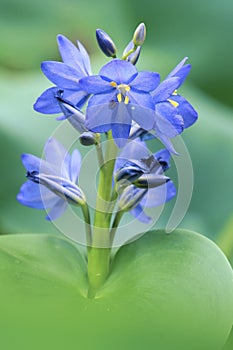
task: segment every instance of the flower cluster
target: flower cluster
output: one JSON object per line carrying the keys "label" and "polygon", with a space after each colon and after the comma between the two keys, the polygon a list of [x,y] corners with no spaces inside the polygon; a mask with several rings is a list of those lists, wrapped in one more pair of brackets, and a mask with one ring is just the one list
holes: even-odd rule
{"label": "flower cluster", "polygon": [[[102,30],[98,29],[96,33],[99,46],[104,53],[113,59],[101,68],[98,75],[92,75],[89,56],[81,43],[77,41],[77,47],[61,34],[57,38],[59,49],[63,62],[46,61],[42,63],[41,68],[46,77],[56,86],[48,89],[38,98],[34,106],[36,111],[46,114],[64,113],[58,119],[67,118],[76,125],[78,131],[87,130],[97,133],[105,133],[111,130],[115,141],[118,147],[124,147],[131,134],[132,125],[136,124],[141,133],[150,133],[161,140],[168,150],[175,153],[170,139],[178,135],[186,128],[192,125],[197,120],[197,113],[190,103],[182,96],[178,94],[178,90],[186,78],[191,68],[191,64],[186,64],[187,56],[169,73],[165,80],[161,81],[159,73],[146,71],[137,71],[135,64],[140,56],[141,46],[145,39],[145,25],[141,23],[135,31],[132,41],[126,46],[121,59],[116,57],[116,46],[110,37]],[[79,110],[88,102],[85,115]]]}
{"label": "flower cluster", "polygon": [[[118,57],[116,45],[109,35],[99,28],[96,32],[97,42],[102,52],[112,60],[100,69],[99,74],[92,75],[89,56],[85,48],[79,41],[75,45],[62,35],[58,35],[57,40],[62,62],[46,61],[42,63],[41,68],[44,74],[54,85],[43,92],[33,106],[36,111],[46,114],[59,114],[57,120],[67,119],[78,132],[81,144],[96,147],[100,168],[100,177],[98,195],[108,204],[102,205],[97,199],[94,218],[89,217],[88,202],[83,191],[76,183],[81,166],[81,155],[76,149],[70,156],[61,144],[54,139],[49,139],[45,148],[45,159],[41,159],[29,154],[22,155],[22,161],[27,171],[27,182],[22,186],[17,198],[22,204],[39,209],[50,209],[47,219],[54,220],[61,215],[69,203],[80,206],[83,211],[84,217],[89,226],[98,226],[115,230],[123,213],[128,212],[144,223],[149,223],[150,219],[143,209],[161,205],[175,196],[176,190],[172,180],[163,174],[169,167],[171,153],[176,154],[171,139],[182,133],[184,129],[190,127],[197,119],[197,113],[190,103],[178,93],[190,70],[191,66],[185,57],[162,81],[158,72],[138,71],[136,67],[146,35],[146,27],[142,22],[136,29],[131,40],[124,49],[122,56]],[[148,150],[145,140],[156,138],[162,142],[165,148],[153,154]],[[109,143],[105,155],[102,145],[107,139]],[[89,242],[94,238],[89,230]]]}

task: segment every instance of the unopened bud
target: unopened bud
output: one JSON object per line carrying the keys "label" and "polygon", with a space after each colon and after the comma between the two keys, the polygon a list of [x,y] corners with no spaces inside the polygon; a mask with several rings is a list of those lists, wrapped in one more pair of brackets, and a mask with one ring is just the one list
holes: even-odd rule
{"label": "unopened bud", "polygon": [[143,170],[141,169],[137,166],[132,164],[132,165],[125,166],[117,171],[116,175],[115,176],[115,181],[119,182],[120,181],[125,180],[129,180],[127,181],[132,182],[139,178],[143,173]]}
{"label": "unopened bud", "polygon": [[96,32],[96,38],[100,48],[106,56],[114,58],[116,58],[116,47],[113,41],[107,33],[100,29],[97,29]]}
{"label": "unopened bud", "polygon": [[145,189],[158,187],[162,185],[163,185],[170,180],[170,178],[163,175],[153,174],[145,174],[135,181],[133,183],[136,187]]}
{"label": "unopened bud", "polygon": [[88,131],[83,133],[82,133],[79,138],[80,143],[85,146],[89,146],[93,145],[97,143],[98,136],[97,136],[98,134]]}
{"label": "unopened bud", "polygon": [[140,46],[144,43],[146,36],[146,28],[144,23],[141,23],[136,29],[133,36],[133,42],[135,46]]}
{"label": "unopened bud", "polygon": [[139,189],[132,185],[130,186],[128,186],[122,193],[119,199],[118,206],[120,211],[128,211],[132,209],[139,204],[142,199],[147,192],[147,190],[145,189]]}
{"label": "unopened bud", "polygon": [[[129,43],[124,50],[123,54],[123,58],[124,56],[128,57],[125,59],[135,65],[137,62],[139,58],[141,50],[141,46],[138,46],[135,50],[134,46],[135,46],[133,42],[134,41],[130,41]],[[132,51],[132,53],[128,54],[128,53]]]}

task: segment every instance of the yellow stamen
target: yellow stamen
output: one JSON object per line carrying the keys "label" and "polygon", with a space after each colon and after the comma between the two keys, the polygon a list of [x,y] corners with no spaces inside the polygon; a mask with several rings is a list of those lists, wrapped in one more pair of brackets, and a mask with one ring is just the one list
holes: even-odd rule
{"label": "yellow stamen", "polygon": [[168,99],[168,103],[169,101],[175,108],[179,106],[179,103],[170,99]]}
{"label": "yellow stamen", "polygon": [[177,95],[178,93],[178,91],[177,90],[173,90],[175,91],[171,94],[173,95]]}
{"label": "yellow stamen", "polygon": [[125,97],[124,103],[127,104],[129,103],[129,98],[130,97],[126,96]]}
{"label": "yellow stamen", "polygon": [[113,81],[109,83],[111,84],[110,85],[113,87],[117,87],[117,83]]}
{"label": "yellow stamen", "polygon": [[122,95],[123,94],[119,93],[118,92],[117,97],[119,103],[122,102]]}

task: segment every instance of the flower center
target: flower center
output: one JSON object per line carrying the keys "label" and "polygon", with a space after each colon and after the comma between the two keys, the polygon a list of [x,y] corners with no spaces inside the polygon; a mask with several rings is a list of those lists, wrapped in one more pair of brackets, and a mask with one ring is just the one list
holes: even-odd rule
{"label": "flower center", "polygon": [[117,85],[117,83],[113,81],[109,83],[111,86],[116,88],[118,92],[117,95],[117,99],[119,103],[121,102],[125,102],[123,103],[128,104],[129,102],[129,96],[128,98],[127,94],[130,90],[130,86],[126,84],[121,84]]}

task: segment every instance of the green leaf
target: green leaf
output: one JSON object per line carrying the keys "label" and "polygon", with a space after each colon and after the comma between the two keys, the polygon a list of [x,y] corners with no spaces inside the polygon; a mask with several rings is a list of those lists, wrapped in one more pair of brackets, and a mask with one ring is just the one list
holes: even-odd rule
{"label": "green leaf", "polygon": [[101,349],[151,349],[156,344],[159,349],[220,349],[226,340],[233,321],[233,276],[231,267],[218,247],[208,239],[195,233],[183,230],[178,230],[168,236],[162,231],[151,231],[135,241],[120,248],[114,259],[111,273],[107,281],[97,294],[95,299],[87,299],[87,284],[85,255],[82,248],[58,236],[44,235],[12,235],[0,237],[0,310],[1,345],[7,349],[62,349],[66,348]]}

